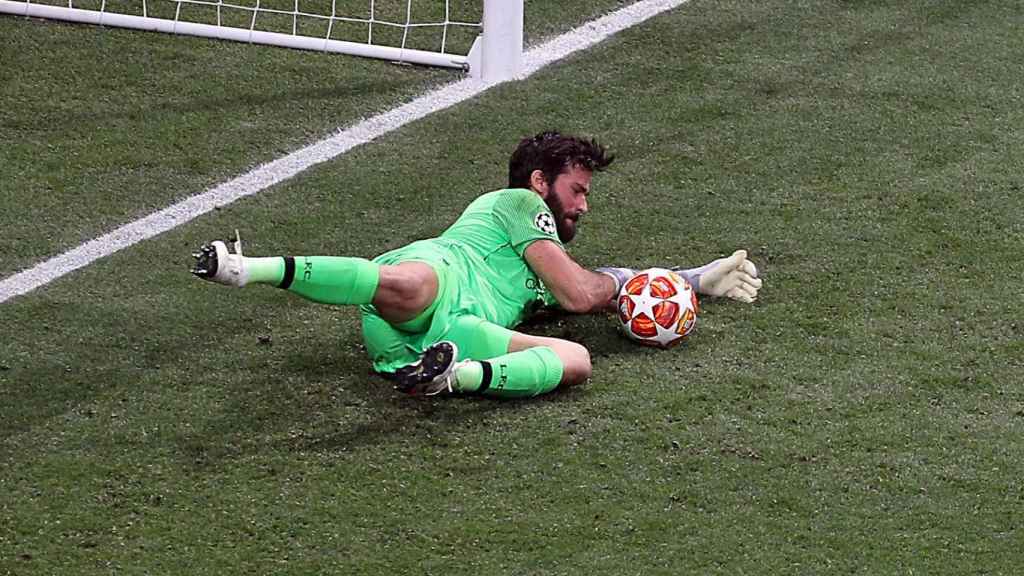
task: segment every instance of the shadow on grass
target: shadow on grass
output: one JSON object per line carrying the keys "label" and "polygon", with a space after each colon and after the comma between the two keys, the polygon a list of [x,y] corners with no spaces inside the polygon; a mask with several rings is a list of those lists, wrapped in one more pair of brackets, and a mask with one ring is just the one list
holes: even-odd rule
{"label": "shadow on grass", "polygon": [[[527,399],[507,400],[476,396],[432,398],[413,398],[392,390],[391,383],[370,370],[358,333],[349,333],[332,343],[321,342],[304,348],[291,347],[274,358],[259,360],[267,367],[236,381],[220,409],[197,422],[190,433],[179,438],[181,454],[190,465],[203,469],[225,461],[268,452],[291,453],[342,453],[394,443],[398,438],[413,443],[432,443],[452,433],[471,434],[491,426],[496,413],[532,409],[540,403],[574,403],[587,393],[586,385]],[[609,346],[608,335],[616,339],[612,346],[640,350],[613,335],[614,326],[600,317],[566,317],[539,325],[531,322],[529,332],[574,339],[594,349],[595,355],[616,354]],[[606,324],[606,330],[593,329],[598,323]]]}

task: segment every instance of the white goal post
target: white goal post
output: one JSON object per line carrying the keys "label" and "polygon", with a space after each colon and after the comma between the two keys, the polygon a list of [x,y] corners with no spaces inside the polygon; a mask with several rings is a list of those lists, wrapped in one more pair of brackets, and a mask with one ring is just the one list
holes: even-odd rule
{"label": "white goal post", "polygon": [[523,0],[342,0],[0,0],[0,13],[219,39],[378,58],[405,63],[465,69],[472,76],[488,83],[512,79],[521,71],[523,38]]}

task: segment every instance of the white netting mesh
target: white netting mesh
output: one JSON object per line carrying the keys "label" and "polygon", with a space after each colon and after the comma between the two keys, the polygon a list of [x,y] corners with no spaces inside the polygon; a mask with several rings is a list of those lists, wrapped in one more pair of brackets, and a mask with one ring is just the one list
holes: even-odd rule
{"label": "white netting mesh", "polygon": [[117,14],[282,34],[449,54],[466,54],[481,28],[482,4],[479,0],[177,0],[32,0],[29,4],[59,6],[108,14]]}

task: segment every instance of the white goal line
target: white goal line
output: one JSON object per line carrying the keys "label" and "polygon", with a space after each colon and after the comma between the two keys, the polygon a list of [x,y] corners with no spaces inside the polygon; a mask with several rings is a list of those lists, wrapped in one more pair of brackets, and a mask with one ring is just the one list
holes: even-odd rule
{"label": "white goal line", "polygon": [[[206,191],[187,198],[159,211],[124,225],[106,234],[0,281],[0,303],[38,288],[95,261],[182,225],[217,208],[262,191],[318,164],[333,159],[355,147],[372,141],[409,123],[472,98],[496,84],[470,78],[466,78],[427,93],[410,102],[341,130],[332,136],[307,146]],[[522,72],[514,79],[525,79],[542,68],[571,54],[586,49],[616,33],[685,3],[690,0],[642,0],[585,24],[525,52]]]}

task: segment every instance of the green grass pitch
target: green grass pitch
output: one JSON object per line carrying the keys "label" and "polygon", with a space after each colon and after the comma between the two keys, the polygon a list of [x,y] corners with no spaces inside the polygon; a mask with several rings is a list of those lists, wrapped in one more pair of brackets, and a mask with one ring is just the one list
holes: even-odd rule
{"label": "green grass pitch", "polygon": [[[1017,574],[1024,565],[1021,519],[1024,515],[1024,292],[1020,279],[1024,213],[1023,10],[1012,0],[694,0],[518,83],[503,85],[246,199],[0,305],[0,574]],[[696,333],[684,347],[663,353],[633,345],[620,336],[611,317],[564,317],[525,328],[582,341],[594,354],[594,376],[586,386],[531,401],[411,400],[369,373],[354,310],[318,306],[262,286],[235,291],[195,281],[186,273],[193,247],[240,227],[250,253],[371,255],[442,230],[472,197],[503,185],[506,158],[518,137],[551,127],[598,136],[620,156],[610,172],[595,177],[591,206],[571,253],[585,265],[694,265],[746,246],[766,283],[754,306],[704,300]],[[0,273],[4,276],[453,78],[453,73],[340,57],[2,17],[0,30]],[[527,2],[528,33],[548,37],[621,2]]]}

